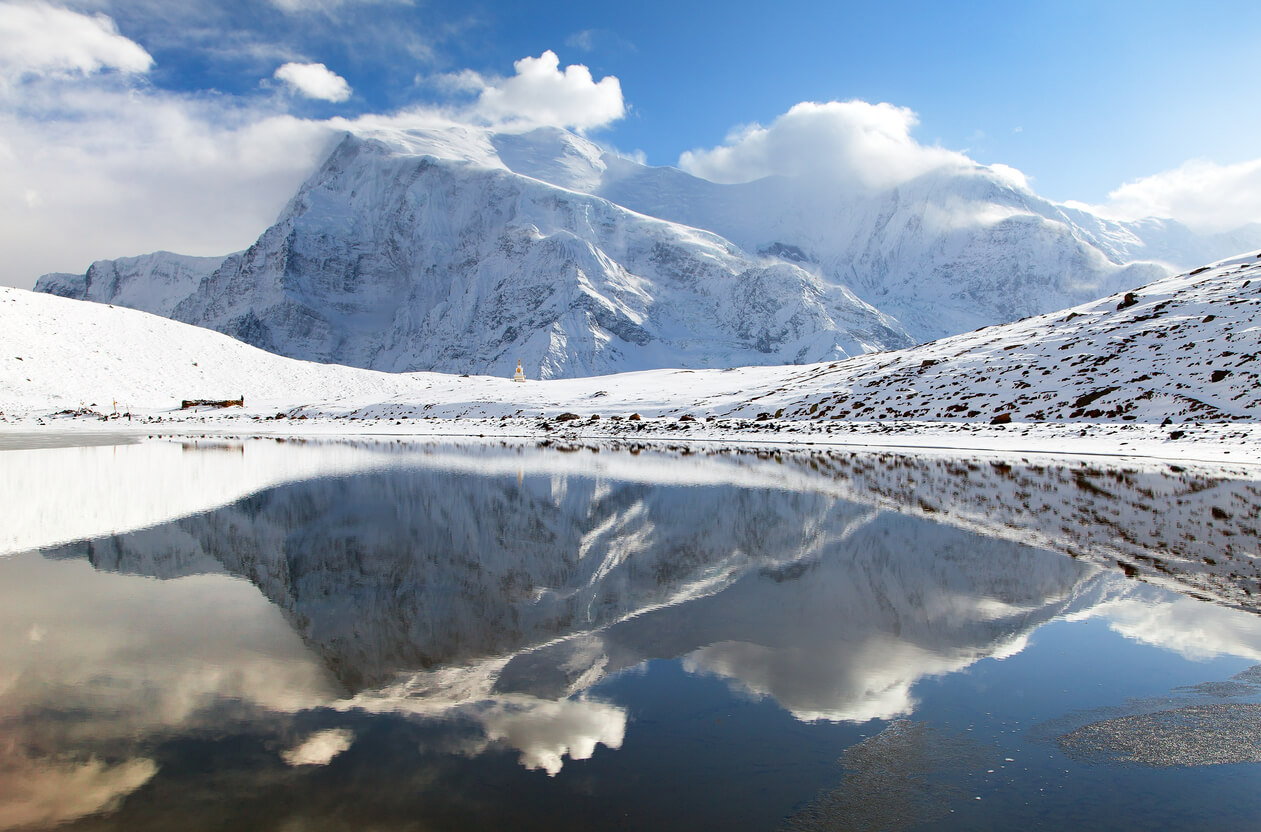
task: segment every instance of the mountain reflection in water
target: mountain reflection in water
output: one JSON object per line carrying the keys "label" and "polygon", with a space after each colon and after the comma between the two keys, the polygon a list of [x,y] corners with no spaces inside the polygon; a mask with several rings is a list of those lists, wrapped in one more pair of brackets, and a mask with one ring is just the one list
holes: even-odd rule
{"label": "mountain reflection in water", "polygon": [[[1056,617],[1105,618],[1114,630],[1191,655],[1227,654],[1261,660],[1261,638],[1254,616],[1145,588],[1111,565],[1161,563],[1152,577],[1229,603],[1248,598],[1250,576],[1225,580],[1202,561],[1254,559],[1258,490],[1247,478],[1162,470],[1125,471],[835,455],[770,461],[484,447],[289,447],[247,441],[223,450],[183,449],[178,463],[161,443],[137,446],[122,464],[135,467],[150,454],[164,481],[177,482],[181,463],[221,472],[203,513],[0,559],[0,717],[11,739],[1,754],[0,829],[78,819],[88,825],[160,805],[164,787],[185,801],[190,749],[215,749],[219,779],[248,791],[309,778],[372,743],[386,724],[415,733],[416,758],[389,763],[421,794],[468,766],[494,766],[508,749],[522,767],[552,774],[627,742],[636,705],[608,695],[609,683],[665,659],[693,678],[717,680],[746,701],[772,703],[800,724],[844,724],[915,716],[918,684],[1022,651],[1034,630]],[[43,450],[28,465],[79,464],[98,448]],[[1186,533],[1196,524],[1214,523],[1219,545]],[[1126,524],[1126,511],[1169,520]],[[155,519],[171,510],[150,494]],[[235,488],[249,495],[215,508]]]}

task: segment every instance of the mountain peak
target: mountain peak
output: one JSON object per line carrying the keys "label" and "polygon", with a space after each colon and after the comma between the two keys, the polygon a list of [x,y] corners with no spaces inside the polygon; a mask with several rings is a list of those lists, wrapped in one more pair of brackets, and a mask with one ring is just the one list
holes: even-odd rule
{"label": "mountain peak", "polygon": [[534,178],[567,189],[593,194],[599,187],[607,168],[604,158],[605,152],[592,142],[563,129],[543,126],[528,132],[512,134],[500,133],[494,135],[491,140],[505,166],[516,173]]}

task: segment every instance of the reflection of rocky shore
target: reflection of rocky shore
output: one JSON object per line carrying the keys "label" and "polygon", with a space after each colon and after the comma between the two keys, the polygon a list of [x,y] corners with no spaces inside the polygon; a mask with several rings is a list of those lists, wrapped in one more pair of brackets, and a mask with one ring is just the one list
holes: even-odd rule
{"label": "reflection of rocky shore", "polygon": [[1122,570],[1128,575],[1255,612],[1261,612],[1261,481],[1246,478],[1245,469],[1233,473],[1207,466],[1104,460],[1071,463],[999,461],[985,458],[910,457],[892,453],[858,454],[846,452],[795,456],[795,463],[820,475],[820,485],[845,498],[928,518],[990,536],[1046,548]]}

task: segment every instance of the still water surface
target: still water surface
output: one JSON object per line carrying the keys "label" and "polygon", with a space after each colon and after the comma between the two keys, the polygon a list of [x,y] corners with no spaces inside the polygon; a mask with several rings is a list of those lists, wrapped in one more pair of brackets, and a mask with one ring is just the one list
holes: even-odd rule
{"label": "still water surface", "polygon": [[1261,620],[1250,608],[1261,484],[1237,473],[858,457],[759,458],[487,446],[298,444],[257,440],[0,451],[10,522],[0,546],[0,829],[1124,829],[1255,829],[1261,809]]}

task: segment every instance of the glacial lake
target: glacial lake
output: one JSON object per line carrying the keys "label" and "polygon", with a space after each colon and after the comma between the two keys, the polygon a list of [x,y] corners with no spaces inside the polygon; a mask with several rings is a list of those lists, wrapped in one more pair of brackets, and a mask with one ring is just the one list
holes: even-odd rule
{"label": "glacial lake", "polygon": [[1261,815],[1261,622],[1257,576],[1261,483],[1248,473],[1152,462],[773,452],[746,454],[466,443],[315,442],[208,438],[0,452],[0,829],[145,830],[445,830],[1256,829]]}

